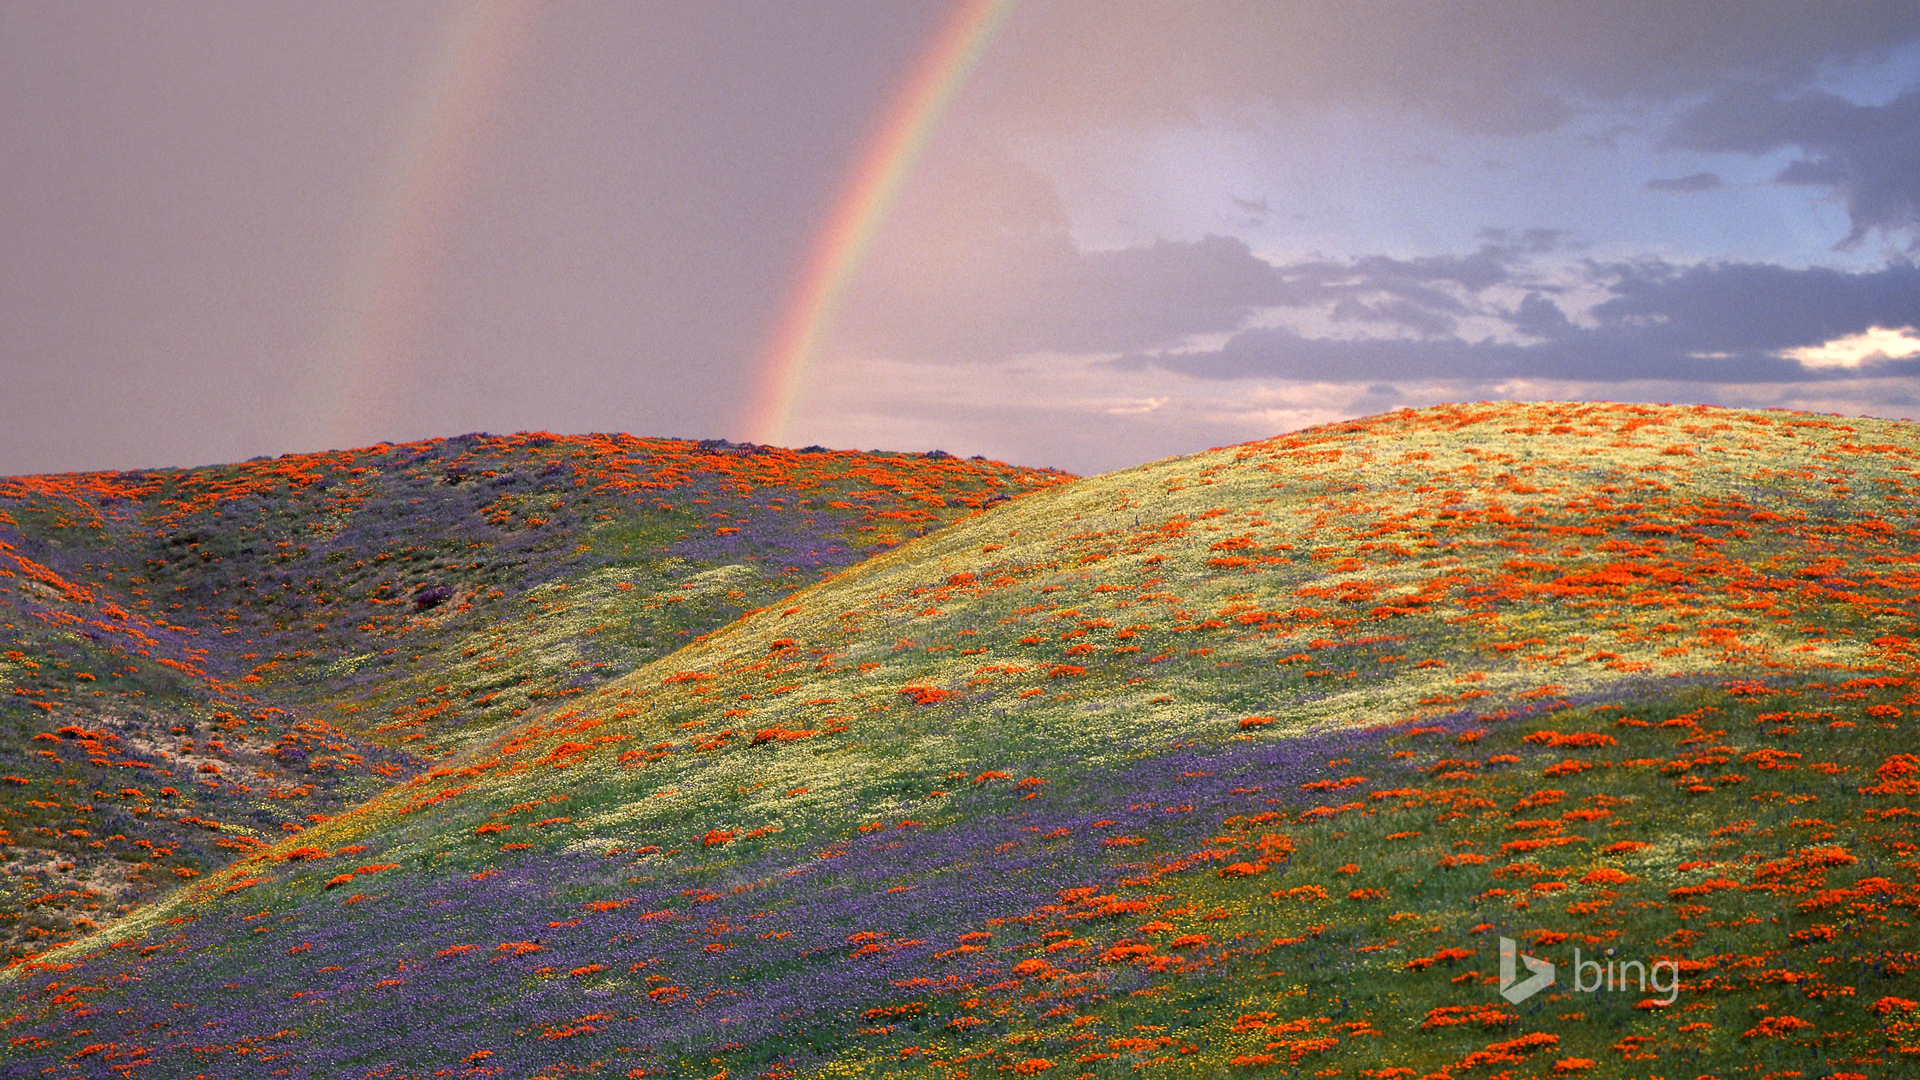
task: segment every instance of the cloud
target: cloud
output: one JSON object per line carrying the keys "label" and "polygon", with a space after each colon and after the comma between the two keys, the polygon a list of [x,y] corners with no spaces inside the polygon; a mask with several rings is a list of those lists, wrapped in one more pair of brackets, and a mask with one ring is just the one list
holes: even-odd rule
{"label": "cloud", "polygon": [[1540,227],[1517,229],[1489,227],[1480,229],[1478,236],[1484,243],[1484,248],[1508,257],[1545,254],[1560,250],[1571,250],[1581,246],[1570,238],[1564,230]]}
{"label": "cloud", "polygon": [[[1259,308],[1295,302],[1301,292],[1237,239],[1211,236],[1195,241],[1166,241],[1113,251],[1085,252],[1066,242],[1040,246],[1031,260],[994,260],[989,252],[943,253],[979,261],[974,274],[925,264],[918,269],[925,278],[906,271],[885,281],[871,279],[837,331],[844,345],[862,353],[883,353],[905,359],[993,359],[1026,352],[1116,352],[1172,348],[1194,335],[1235,329]],[[946,289],[937,284],[964,275],[970,279]],[[929,253],[926,263],[940,263],[942,255]]]}
{"label": "cloud", "polygon": [[1593,327],[1577,327],[1556,303],[1535,291],[1502,314],[1512,328],[1543,340],[1466,340],[1458,336],[1329,338],[1278,327],[1243,329],[1215,350],[1147,358],[1152,364],[1203,379],[1272,379],[1359,382],[1392,379],[1500,380],[1550,379],[1624,383],[1657,380],[1698,384],[1763,384],[1767,382],[1813,382],[1865,375],[1906,379],[1920,375],[1920,338],[1909,328],[1920,322],[1920,267],[1897,265],[1863,273],[1725,262],[1685,267],[1649,262],[1588,265],[1588,273],[1609,288],[1609,296],[1586,313]]}
{"label": "cloud", "polygon": [[835,330],[839,346],[861,354],[910,359],[994,359],[1027,351],[1121,352],[1170,348],[1198,334],[1232,331],[1260,308],[1309,301],[1317,284],[1287,281],[1276,267],[1256,257],[1243,241],[1217,235],[1090,252],[1076,243],[1053,188],[1033,170],[979,143],[958,140],[923,165],[857,282]]}
{"label": "cloud", "polygon": [[[1567,237],[1552,229],[1486,230],[1475,251],[1407,257],[1380,255],[1274,263],[1261,258],[1241,239],[1217,235],[1091,251],[1076,240],[1053,187],[1037,172],[982,143],[958,140],[926,161],[842,307],[832,346],[839,351],[907,360],[988,361],[1039,352],[1146,354],[1190,347],[1195,338],[1232,335],[1264,311],[1313,309],[1334,322],[1431,338],[1455,333],[1462,321],[1485,314],[1493,294],[1503,290],[1551,291],[1551,286],[1526,284],[1516,277],[1531,258],[1569,250]],[[1551,303],[1541,298],[1520,315],[1539,331],[1554,325]]]}
{"label": "cloud", "polygon": [[1457,320],[1428,306],[1407,300],[1390,299],[1374,303],[1349,299],[1335,302],[1330,314],[1334,322],[1371,322],[1396,326],[1424,337],[1435,337],[1453,332],[1457,325]]}
{"label": "cloud", "polygon": [[1791,148],[1808,156],[1789,164],[1775,179],[1780,184],[1832,186],[1842,196],[1852,228],[1841,247],[1856,246],[1875,230],[1890,234],[1920,230],[1920,87],[1910,89],[1883,105],[1861,105],[1822,90],[1782,97],[1770,86],[1751,84],[1725,89],[1680,117],[1666,137],[1666,146],[1680,149],[1760,155]]}
{"label": "cloud", "polygon": [[[1234,271],[1219,278],[1233,303],[1185,293],[1185,309],[1231,318],[1247,277],[1255,278],[1286,302],[1172,350],[1124,352],[1116,358],[1089,343],[1113,340],[1108,331],[1080,340],[1073,317],[1024,324],[1060,346],[1054,352],[996,352],[1010,339],[997,308],[972,308],[981,346],[954,340],[952,356],[899,364],[891,352],[830,352],[796,436],[829,445],[928,445],[1091,472],[1401,406],[1498,398],[1692,402],[1895,416],[1912,413],[1920,380],[1920,330],[1871,333],[1870,327],[1920,327],[1920,268],[1903,264],[1858,273],[1754,264],[1568,261],[1565,250],[1550,251],[1546,270],[1510,250],[1497,258],[1501,282],[1475,291],[1467,286],[1490,280],[1484,253],[1416,260],[1383,257],[1269,264],[1236,247],[1217,245]],[[1411,337],[1399,326],[1326,319],[1341,303],[1367,303],[1380,315],[1399,293],[1425,287],[1462,308],[1459,327],[1498,323],[1507,333],[1472,338],[1466,329]],[[1163,269],[1194,258],[1203,245],[1169,249],[1156,245],[1119,252],[1077,252],[1095,265],[1111,255],[1122,265]],[[1827,363],[1851,347],[1850,366]],[[1267,268],[1248,275],[1248,259]]]}
{"label": "cloud", "polygon": [[1247,378],[1198,379],[1153,363],[1129,371],[1077,357],[996,365],[987,378],[976,365],[898,365],[881,361],[841,360],[817,386],[796,430],[797,441],[837,446],[939,447],[957,453],[1052,465],[1087,474],[1401,407],[1497,399],[1539,400],[1686,401],[1732,406],[1887,416],[1912,415],[1917,404],[1914,378],[1858,372],[1849,377],[1787,383],[1686,382],[1670,377],[1595,381],[1534,375],[1479,378],[1448,374],[1428,379],[1411,373],[1388,380]]}
{"label": "cloud", "polygon": [[1623,388],[1659,385],[1718,388],[1827,383],[1868,375],[1891,380],[1920,375],[1920,355],[1889,354],[1851,369],[1806,362],[1802,353],[1875,327],[1920,326],[1920,268],[1903,262],[1860,272],[1733,262],[1682,264],[1658,259],[1604,260],[1587,257],[1565,234],[1545,229],[1485,230],[1474,250],[1409,257],[1395,255],[1269,260],[1238,239],[1216,235],[1091,251],[1078,241],[1051,185],[1035,171],[975,142],[937,149],[849,296],[827,352],[836,357],[904,361],[924,379],[946,364],[977,385],[998,381],[1015,361],[1045,366],[1067,364],[1120,380],[1160,376],[1174,381],[1104,398],[1095,411],[1109,418],[1174,415],[1180,399],[1167,385],[1308,383],[1378,388],[1354,398],[1387,403],[1398,385],[1494,388],[1518,380]]}
{"label": "cloud", "polygon": [[1818,267],[1799,269],[1756,263],[1711,263],[1682,267],[1656,261],[1594,266],[1591,272],[1611,278],[1612,296],[1592,311],[1605,332],[1621,336],[1643,328],[1642,340],[1688,351],[1771,352],[1820,342],[1875,325],[1899,326],[1920,323],[1920,267],[1899,262],[1875,271],[1850,272]]}
{"label": "cloud", "polygon": [[1538,292],[1528,292],[1516,309],[1507,316],[1511,325],[1523,334],[1534,337],[1554,338],[1569,333],[1574,329],[1572,322],[1558,305]]}
{"label": "cloud", "polygon": [[1920,268],[1901,264],[1872,272],[1850,273],[1818,268],[1799,270],[1756,264],[1710,264],[1685,268],[1654,262],[1588,266],[1588,273],[1606,284],[1611,295],[1585,313],[1594,325],[1577,327],[1557,304],[1535,291],[1504,313],[1511,327],[1541,340],[1528,342],[1446,336],[1415,339],[1383,337],[1335,338],[1311,336],[1283,326],[1240,330],[1216,350],[1153,357],[1150,363],[1201,378],[1364,382],[1393,379],[1500,380],[1523,378],[1611,383],[1675,381],[1707,385],[1816,382],[1859,373],[1863,365],[1880,377],[1920,377],[1920,342],[1885,331],[1864,339],[1878,351],[1844,365],[1807,360],[1856,354],[1853,337],[1875,326],[1920,324]]}
{"label": "cloud", "polygon": [[1687,194],[1718,189],[1724,186],[1722,179],[1714,172],[1700,172],[1684,176],[1669,178],[1660,178],[1649,180],[1644,185],[1647,189],[1662,192]]}
{"label": "cloud", "polygon": [[[1160,366],[1201,378],[1276,379],[1295,381],[1363,382],[1389,378],[1438,379],[1484,382],[1521,378],[1553,378],[1611,382],[1671,376],[1710,382],[1751,380],[1755,376],[1788,377],[1801,370],[1799,366],[1774,358],[1767,373],[1741,369],[1733,379],[1734,370],[1727,362],[1695,362],[1692,370],[1677,371],[1617,342],[1586,335],[1540,346],[1453,338],[1421,341],[1392,338],[1338,339],[1311,337],[1287,328],[1253,328],[1235,335],[1217,351],[1159,357]],[[1719,363],[1721,377],[1714,377],[1713,363]]]}
{"label": "cloud", "polygon": [[1324,308],[1333,321],[1390,327],[1428,338],[1448,334],[1477,311],[1473,298],[1514,281],[1514,267],[1524,258],[1517,248],[1488,243],[1473,253],[1404,259],[1382,256],[1276,264],[1259,259],[1241,239],[1212,235],[1193,241],[1167,241],[1107,251],[1087,251],[1074,244],[1063,227],[1038,226],[1032,230],[964,229],[967,239],[941,245],[924,236],[899,238],[901,250],[875,259],[843,321],[841,344],[858,352],[924,359],[994,359],[1027,352],[1152,352],[1179,347],[1195,336],[1232,333],[1262,310]]}
{"label": "cloud", "polygon": [[1140,0],[1120,6],[1097,0],[1061,0],[1022,12],[997,47],[1013,60],[995,88],[1001,111],[1029,126],[1073,127],[1092,121],[1185,122],[1202,110],[1253,104],[1309,109],[1346,105],[1404,110],[1462,130],[1495,133],[1537,132],[1561,125],[1592,103],[1671,101],[1745,79],[1803,86],[1824,66],[1870,56],[1920,37],[1920,11],[1906,0],[1864,0],[1838,5],[1789,0],[1558,0],[1455,0],[1445,4],[1379,0],[1286,4],[1263,0]]}
{"label": "cloud", "polygon": [[1862,332],[1842,336],[1818,345],[1782,350],[1781,356],[1796,361],[1809,368],[1823,369],[1828,368],[1858,369],[1878,361],[1909,358],[1920,354],[1920,336],[1914,327],[1889,328],[1876,325]]}

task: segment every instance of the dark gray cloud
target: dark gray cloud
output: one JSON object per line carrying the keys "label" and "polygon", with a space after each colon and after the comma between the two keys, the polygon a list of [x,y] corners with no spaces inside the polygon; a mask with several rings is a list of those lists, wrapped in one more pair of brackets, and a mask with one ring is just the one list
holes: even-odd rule
{"label": "dark gray cloud", "polygon": [[1434,337],[1450,333],[1457,327],[1457,319],[1436,309],[1436,305],[1425,305],[1406,299],[1388,299],[1376,302],[1342,298],[1333,305],[1330,315],[1335,322],[1364,322],[1390,325],[1411,331],[1424,337]]}
{"label": "dark gray cloud", "polygon": [[1528,259],[1567,247],[1565,236],[1551,229],[1487,230],[1474,252],[1401,258],[1379,255],[1270,264],[1239,239],[1215,235],[1107,250],[1087,250],[1078,244],[1052,187],[1031,169],[976,143],[958,143],[929,162],[920,185],[903,197],[887,239],[857,286],[837,332],[854,353],[907,359],[983,361],[1036,351],[1150,353],[1182,345],[1194,335],[1232,333],[1261,309],[1323,307],[1337,321],[1393,328],[1431,337],[1446,335],[1477,310],[1471,301],[1497,287],[1516,285]]}
{"label": "dark gray cloud", "polygon": [[1364,256],[1352,261],[1353,271],[1376,286],[1409,297],[1427,287],[1439,283],[1454,283],[1474,293],[1507,282],[1514,249],[1490,243],[1468,256],[1438,255],[1406,259],[1398,259],[1381,256]]}
{"label": "dark gray cloud", "polygon": [[1160,241],[1150,246],[1080,254],[1050,286],[1033,295],[1024,312],[1033,344],[1043,348],[1120,349],[1135,341],[1175,342],[1189,334],[1215,330],[1241,319],[1257,307],[1286,301],[1293,290],[1275,268],[1254,256],[1242,240],[1211,235],[1196,242]]}
{"label": "dark gray cloud", "polygon": [[960,141],[938,152],[897,208],[885,242],[870,261],[835,332],[857,353],[913,359],[987,360],[1029,351],[1150,351],[1176,345],[1191,335],[1235,329],[1260,307],[1311,302],[1319,296],[1312,281],[1290,281],[1238,239],[1214,236],[1101,251],[1087,251],[1075,241],[1054,189],[1034,171],[979,144]]}
{"label": "dark gray cloud", "polygon": [[1014,240],[1027,257],[982,265],[976,274],[954,269],[917,282],[903,275],[869,285],[859,309],[849,312],[841,331],[858,351],[911,359],[991,360],[1030,351],[1086,352],[1152,350],[1174,346],[1192,335],[1235,329],[1259,308],[1304,302],[1311,289],[1287,282],[1276,268],[1254,256],[1241,240],[1215,236],[1102,252],[1082,252],[1063,236],[1053,243]]}
{"label": "dark gray cloud", "polygon": [[1798,269],[1766,264],[1738,263],[1706,264],[1683,268],[1649,260],[1641,263],[1595,266],[1592,272],[1613,278],[1613,297],[1593,309],[1603,334],[1638,334],[1647,341],[1683,351],[1772,351],[1818,343],[1875,326],[1920,325],[1920,266],[1899,263],[1872,272],[1847,272],[1821,267]]}
{"label": "dark gray cloud", "polygon": [[[1704,385],[1811,382],[1845,377],[1844,369],[1811,370],[1778,354],[1879,326],[1920,325],[1920,269],[1900,263],[1870,273],[1746,263],[1680,264],[1659,260],[1565,262],[1580,245],[1551,229],[1487,229],[1475,251],[1406,257],[1375,255],[1269,263],[1238,239],[1217,236],[1090,252],[1077,243],[1052,188],[1032,170],[974,145],[933,163],[931,183],[903,202],[892,249],[878,253],[842,328],[857,355],[988,364],[1028,353],[1121,353],[1111,369],[1138,372],[1154,366],[1195,375],[1370,383],[1406,379],[1495,380],[1526,376],[1620,384],[1641,380],[1685,380]],[[1257,314],[1276,311],[1329,320],[1342,333],[1313,336],[1297,330],[1247,327]],[[1217,351],[1187,351],[1198,334],[1228,339]],[[1889,376],[1916,369],[1904,361],[1873,368]],[[1506,342],[1473,340],[1504,324]]]}
{"label": "dark gray cloud", "polygon": [[1686,194],[1718,189],[1725,186],[1720,176],[1712,172],[1701,172],[1683,176],[1648,180],[1644,186],[1650,190],[1672,193]]}
{"label": "dark gray cloud", "polygon": [[926,256],[928,245],[915,242],[916,265],[872,274],[861,295],[861,306],[847,315],[847,333],[861,351],[903,357],[987,360],[1022,352],[1136,352],[1172,348],[1194,335],[1235,331],[1259,309],[1327,306],[1336,321],[1392,326],[1430,337],[1449,333],[1476,309],[1464,299],[1513,282],[1522,256],[1517,248],[1489,243],[1474,253],[1403,259],[1379,256],[1273,265],[1258,258],[1242,240],[1214,235],[1194,241],[1167,241],[1111,251],[1085,251],[1074,245],[1062,225],[1039,236],[1018,231],[976,232],[966,246],[943,251],[955,264],[937,268]]}
{"label": "dark gray cloud", "polygon": [[1538,345],[1529,345],[1448,338],[1428,341],[1389,338],[1337,339],[1308,337],[1285,328],[1259,328],[1240,332],[1216,352],[1161,357],[1156,363],[1168,369],[1203,378],[1258,378],[1337,383],[1366,382],[1382,378],[1483,382],[1518,378],[1621,382],[1677,379],[1703,383],[1801,382],[1808,375],[1797,363],[1768,357],[1695,359],[1647,349],[1630,337],[1589,332]]}
{"label": "dark gray cloud", "polygon": [[1810,369],[1778,355],[1780,350],[1819,343],[1871,327],[1920,324],[1920,267],[1903,264],[1872,272],[1850,273],[1818,268],[1799,270],[1760,264],[1716,264],[1683,268],[1653,262],[1589,266],[1589,273],[1610,281],[1613,295],[1590,312],[1597,326],[1578,327],[1548,298],[1531,292],[1508,317],[1516,328],[1545,339],[1535,343],[1469,341],[1458,338],[1345,340],[1309,337],[1288,329],[1263,328],[1240,331],[1217,351],[1156,357],[1153,364],[1206,378],[1270,378],[1340,382],[1398,379],[1492,380],[1525,378],[1614,383],[1655,380],[1713,384],[1794,383],[1860,378],[1920,376],[1920,359],[1885,361],[1857,369]]}
{"label": "dark gray cloud", "polygon": [[[1314,109],[1334,104],[1401,108],[1473,132],[1519,133],[1555,128],[1594,102],[1674,100],[1743,79],[1802,86],[1824,66],[1873,55],[1920,37],[1920,7],[1907,0],[1854,0],[1840,5],[1796,0],[1454,0],[1445,4],[1390,0],[1284,3],[1269,0],[1143,0],[1117,5],[1105,0],[1055,0],[1023,11],[1008,30],[1009,50],[1029,43],[1033,54],[997,88],[1005,111],[1028,125],[1077,126],[1092,120],[1186,121],[1204,107],[1253,102]],[[1061,56],[1072,56],[1071,78],[1062,74]]]}
{"label": "dark gray cloud", "polygon": [[1781,184],[1830,185],[1842,195],[1852,227],[1842,246],[1856,245],[1875,229],[1888,234],[1920,230],[1920,86],[1910,89],[1883,105],[1861,105],[1830,93],[1815,91],[1783,97],[1766,85],[1743,85],[1726,89],[1683,115],[1666,137],[1667,146],[1691,150],[1764,154],[1791,147],[1808,156],[1791,164],[1775,179]]}
{"label": "dark gray cloud", "polygon": [[1573,332],[1574,326],[1565,313],[1555,302],[1538,292],[1528,292],[1514,311],[1508,314],[1508,319],[1516,330],[1533,337],[1554,338]]}

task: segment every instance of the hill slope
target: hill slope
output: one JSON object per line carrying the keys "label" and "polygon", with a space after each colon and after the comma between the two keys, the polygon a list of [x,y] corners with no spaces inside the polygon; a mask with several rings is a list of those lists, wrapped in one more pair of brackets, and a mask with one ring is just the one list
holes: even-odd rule
{"label": "hill slope", "polygon": [[[240,1076],[975,1074],[1438,1076],[1903,1076],[1920,1050],[1910,976],[1920,962],[1912,736],[1920,443],[1911,425],[1704,409],[1516,404],[1398,413],[1056,486],[900,547],[520,724],[69,949],[16,969],[5,1034],[21,1067],[67,1075]],[[1560,984],[1513,1003],[1499,995],[1500,937],[1562,965]],[[1592,989],[1572,950],[1652,971],[1652,982]]]}
{"label": "hill slope", "polygon": [[609,436],[530,435],[453,438],[198,469],[0,479],[0,869],[0,955],[10,959],[47,947],[415,773],[427,762],[546,703],[575,696],[828,573],[985,505],[1064,479],[1059,474],[937,455],[856,454]]}

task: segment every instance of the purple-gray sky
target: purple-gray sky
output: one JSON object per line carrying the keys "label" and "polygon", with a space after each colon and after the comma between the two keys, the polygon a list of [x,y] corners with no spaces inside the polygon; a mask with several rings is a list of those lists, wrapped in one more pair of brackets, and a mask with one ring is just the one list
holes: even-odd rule
{"label": "purple-gray sky", "polygon": [[[1091,472],[1402,405],[1499,397],[1694,401],[1910,417],[1920,401],[1920,7],[1910,1],[1400,0],[1022,0],[986,46],[871,241],[801,383],[785,438],[794,443],[947,450]],[[480,430],[621,430],[656,435],[748,438],[752,386],[837,198],[959,0],[592,2],[0,3],[0,474],[186,464]]]}

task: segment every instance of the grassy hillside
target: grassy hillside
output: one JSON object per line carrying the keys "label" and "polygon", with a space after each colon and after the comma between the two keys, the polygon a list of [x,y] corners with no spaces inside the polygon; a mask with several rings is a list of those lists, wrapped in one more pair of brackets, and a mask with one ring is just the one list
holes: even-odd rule
{"label": "grassy hillside", "polygon": [[[385,792],[144,908],[101,935],[13,969],[0,1032],[23,1073],[69,1076],[953,1076],[1892,1077],[1920,1068],[1914,729],[1920,439],[1910,425],[1770,413],[1596,405],[1497,405],[1395,413],[1052,487],[898,547],[632,671],[527,713]],[[1560,965],[1561,983],[1513,1004],[1498,987],[1499,937]],[[1590,991],[1575,984],[1574,952],[1672,973],[1674,984]],[[466,699],[483,676],[454,664],[445,697]]]}
{"label": "grassy hillside", "polygon": [[832,571],[992,503],[1063,479],[1057,474],[935,455],[854,454],[607,436],[473,436],[198,469],[0,479],[0,885],[0,954],[12,960],[96,927],[131,907],[374,794],[478,736],[595,687]]}

